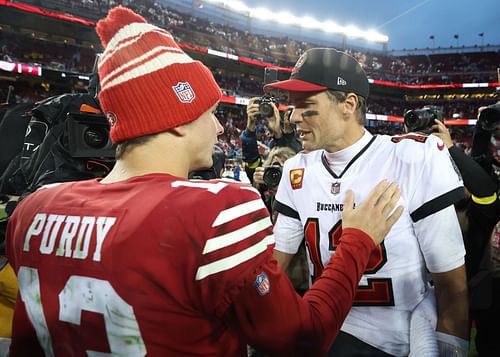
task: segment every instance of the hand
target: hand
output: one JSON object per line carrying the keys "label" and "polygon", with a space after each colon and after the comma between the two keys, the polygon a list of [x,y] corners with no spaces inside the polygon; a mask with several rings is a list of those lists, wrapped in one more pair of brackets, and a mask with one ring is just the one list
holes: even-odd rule
{"label": "hand", "polygon": [[284,118],[283,122],[284,122],[283,128],[283,132],[288,134],[293,132],[294,130],[294,126],[291,122],[291,118],[294,108],[293,106],[288,106],[287,110],[285,111]]}
{"label": "hand", "polygon": [[482,106],[478,108],[477,120],[479,120],[479,119],[481,112],[487,108],[487,106]]}
{"label": "hand", "polygon": [[259,98],[255,97],[250,99],[249,103],[246,110],[247,114],[247,130],[254,132],[255,132],[256,128],[256,120],[259,113],[259,106],[258,102]]}
{"label": "hand", "polygon": [[440,138],[449,150],[453,145],[453,141],[449,132],[449,131],[443,122],[439,120],[435,120],[436,124],[431,127],[435,131],[431,134]]}
{"label": "hand", "polygon": [[263,177],[264,171],[264,167],[260,166],[256,168],[255,169],[253,176],[253,179],[254,185],[259,186],[257,185],[262,185],[264,184]]}
{"label": "hand", "polygon": [[356,228],[364,232],[371,237],[376,245],[380,244],[392,227],[400,217],[403,211],[403,207],[399,206],[394,210],[400,197],[400,191],[396,184],[390,183],[386,180],[382,180],[372,191],[366,200],[354,209],[354,194],[352,190],[347,191],[343,207],[342,224],[342,228]]}
{"label": "hand", "polygon": [[280,139],[282,135],[282,131],[280,123],[280,115],[278,107],[273,103],[270,103],[273,109],[273,116],[269,117],[268,120],[268,126],[271,131],[276,139]]}

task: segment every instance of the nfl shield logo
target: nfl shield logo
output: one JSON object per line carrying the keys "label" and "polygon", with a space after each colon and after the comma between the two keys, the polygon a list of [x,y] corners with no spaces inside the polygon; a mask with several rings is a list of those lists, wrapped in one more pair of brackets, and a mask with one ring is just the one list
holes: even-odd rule
{"label": "nfl shield logo", "polygon": [[195,94],[193,90],[188,82],[180,82],[176,84],[178,85],[172,86],[172,87],[177,96],[182,103],[190,103],[196,98]]}
{"label": "nfl shield logo", "polygon": [[334,182],[336,183],[332,183],[331,188],[331,193],[335,195],[339,193],[340,191],[340,183],[338,182]]}
{"label": "nfl shield logo", "polygon": [[260,296],[264,296],[268,294],[270,291],[270,283],[266,273],[265,272],[261,272],[257,277],[254,283],[254,286],[256,290],[259,294]]}

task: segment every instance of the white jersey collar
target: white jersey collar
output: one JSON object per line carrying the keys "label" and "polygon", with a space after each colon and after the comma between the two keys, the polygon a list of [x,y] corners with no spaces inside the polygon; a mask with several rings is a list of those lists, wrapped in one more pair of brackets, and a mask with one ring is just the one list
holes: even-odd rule
{"label": "white jersey collar", "polygon": [[324,151],[324,156],[333,172],[337,174],[343,172],[345,168],[349,163],[370,141],[374,136],[364,128],[364,135],[356,142],[350,146],[335,153],[331,153]]}

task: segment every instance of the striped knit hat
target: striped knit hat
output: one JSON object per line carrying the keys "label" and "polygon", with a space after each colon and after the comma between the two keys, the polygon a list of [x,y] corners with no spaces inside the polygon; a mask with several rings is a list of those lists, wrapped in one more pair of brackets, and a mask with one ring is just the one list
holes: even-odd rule
{"label": "striped knit hat", "polygon": [[161,132],[194,121],[221,99],[221,91],[209,69],[200,62],[194,60],[181,50],[170,33],[163,29],[147,23],[143,17],[124,7],[119,6],[110,10],[107,17],[97,23],[96,30],[105,49],[98,63],[98,67],[101,89],[99,96],[100,104],[111,126],[110,135],[113,144],[138,137]]}

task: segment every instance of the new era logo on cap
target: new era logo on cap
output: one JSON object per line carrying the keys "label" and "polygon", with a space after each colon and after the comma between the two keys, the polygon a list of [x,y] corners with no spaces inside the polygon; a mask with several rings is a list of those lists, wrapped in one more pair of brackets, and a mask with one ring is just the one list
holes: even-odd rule
{"label": "new era logo on cap", "polygon": [[337,77],[337,85],[342,86],[348,85],[347,84],[347,83],[343,78],[339,77]]}

